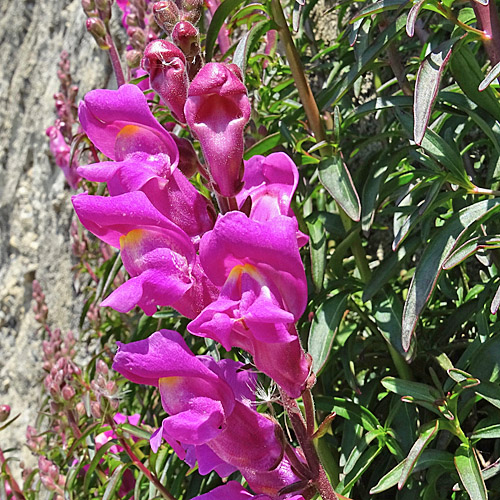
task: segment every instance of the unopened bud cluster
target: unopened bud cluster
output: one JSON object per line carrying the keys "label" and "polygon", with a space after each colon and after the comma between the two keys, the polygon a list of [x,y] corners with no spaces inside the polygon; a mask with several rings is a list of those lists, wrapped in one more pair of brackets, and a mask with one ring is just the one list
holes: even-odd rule
{"label": "unopened bud cluster", "polygon": [[91,381],[90,386],[96,398],[96,401],[91,401],[90,406],[91,413],[96,418],[100,418],[112,409],[113,414],[117,410],[119,405],[118,392],[118,387],[115,381],[111,379],[108,366],[103,360],[98,360],[96,366],[96,374],[94,380]]}
{"label": "unopened bud cluster", "polygon": [[40,456],[38,462],[39,473],[40,479],[44,487],[48,490],[57,494],[53,498],[56,500],[62,500],[64,497],[64,489],[66,478],[60,474],[59,469],[54,463],[43,456]]}
{"label": "unopened bud cluster", "polygon": [[32,284],[32,296],[35,303],[33,309],[35,316],[36,321],[43,325],[45,325],[47,321],[48,313],[48,307],[45,301],[45,295],[42,290],[40,283],[35,279]]}

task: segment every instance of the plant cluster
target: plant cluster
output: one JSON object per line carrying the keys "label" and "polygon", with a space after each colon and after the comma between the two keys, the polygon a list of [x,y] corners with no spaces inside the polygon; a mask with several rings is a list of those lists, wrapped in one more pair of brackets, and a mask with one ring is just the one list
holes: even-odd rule
{"label": "plant cluster", "polygon": [[[119,498],[185,500],[308,500],[316,498],[479,499],[500,498],[500,341],[496,314],[500,305],[498,213],[500,209],[500,105],[495,81],[500,73],[500,24],[494,0],[462,3],[445,0],[340,2],[321,8],[316,1],[298,3],[182,0],[83,0],[87,30],[110,56],[118,90],[97,89],[86,94],[77,106],[67,55],[62,55],[58,73],[62,90],[55,96],[58,119],[47,131],[52,153],[71,186],[86,190],[72,198],[77,218],[71,230],[76,279],[85,302],[80,319],[81,335],[63,334],[53,324],[39,283],[33,282],[35,312],[44,336],[44,405],[37,423],[27,431],[27,445],[38,456],[38,468],[24,468],[21,486],[0,449],[2,498],[36,499],[46,492],[55,499]],[[119,9],[127,39],[125,72],[110,27],[112,12]],[[330,41],[320,39],[325,17],[332,20]],[[10,408],[1,406],[1,430],[8,427]]]}

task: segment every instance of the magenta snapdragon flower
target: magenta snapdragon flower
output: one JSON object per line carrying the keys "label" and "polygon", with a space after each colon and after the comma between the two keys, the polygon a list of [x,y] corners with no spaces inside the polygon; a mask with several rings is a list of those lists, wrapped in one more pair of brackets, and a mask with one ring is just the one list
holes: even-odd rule
{"label": "magenta snapdragon flower", "polygon": [[85,194],[74,196],[72,200],[76,212],[82,224],[95,235],[110,245],[121,249],[121,257],[125,268],[132,277],[109,295],[101,304],[122,312],[127,312],[137,305],[148,315],[154,314],[159,306],[171,306],[187,317],[193,318],[218,295],[218,290],[205,275],[199,263],[193,242],[185,232],[160,213],[149,201],[144,192],[136,191],[113,197],[92,196]]}
{"label": "magenta snapdragon flower", "polygon": [[99,89],[88,92],[79,107],[79,117],[82,127],[90,139],[99,150],[111,159],[121,161],[137,151],[154,155],[162,152],[169,160],[171,168],[176,168],[179,158],[178,151],[174,141],[170,135],[158,122],[154,117],[149,108],[145,96],[136,85],[127,84],[122,86],[117,90],[109,90]]}
{"label": "magenta snapdragon flower", "polygon": [[[279,436],[278,424],[251,408],[252,390],[255,385],[255,375],[242,369],[243,364],[227,359],[216,362],[208,356],[194,356],[180,335],[175,331],[162,330],[153,334],[147,339],[124,345],[119,342],[119,349],[115,357],[113,368],[131,381],[155,386],[159,388],[163,407],[169,416],[163,420],[162,426],[151,436],[151,446],[156,452],[163,438],[168,442],[181,459],[186,459],[187,448],[194,448],[201,470],[212,470],[223,462],[241,470],[270,471],[277,467],[283,459],[284,445]],[[218,459],[211,464],[209,455],[196,453],[199,446],[209,448]]]}
{"label": "magenta snapdragon flower", "polygon": [[252,354],[257,368],[271,377],[293,398],[299,397],[305,385],[310,367],[295,330],[295,323],[304,312],[307,300],[307,286],[304,269],[299,253],[296,236],[297,226],[293,219],[285,216],[276,217],[267,222],[253,221],[240,212],[231,212],[219,218],[213,230],[203,236],[200,245],[200,257],[201,263],[210,280],[221,289],[220,296],[203,310],[188,326],[188,330],[195,335],[211,338],[221,343],[227,351],[236,346]]}
{"label": "magenta snapdragon flower", "polygon": [[240,69],[233,65],[229,66],[221,63],[209,63],[202,68],[191,83],[184,111],[187,122],[193,133],[199,140],[211,176],[214,189],[223,196],[232,197],[236,195],[242,187],[244,142],[243,131],[250,117],[250,106],[245,85],[242,83]]}
{"label": "magenta snapdragon flower", "polygon": [[186,60],[184,54],[176,45],[166,40],[159,39],[149,43],[144,52],[144,56],[141,63],[143,69],[148,72],[151,86],[170,110],[175,119],[185,124],[184,107],[187,97],[189,82],[186,66]]}
{"label": "magenta snapdragon flower", "polygon": [[303,495],[290,495],[278,496],[263,494],[253,495],[243,488],[242,485],[234,481],[230,481],[227,483],[218,487],[207,493],[193,498],[193,500],[276,500],[280,499],[295,500],[304,500]]}

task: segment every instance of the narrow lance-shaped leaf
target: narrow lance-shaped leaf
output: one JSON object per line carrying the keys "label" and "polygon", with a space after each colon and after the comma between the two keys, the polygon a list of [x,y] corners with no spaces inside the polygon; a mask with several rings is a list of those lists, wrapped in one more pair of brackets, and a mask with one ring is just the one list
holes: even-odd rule
{"label": "narrow lance-shaped leaf", "polygon": [[494,236],[477,237],[468,241],[461,246],[448,257],[443,264],[443,269],[448,270],[465,261],[466,259],[480,250],[487,249],[493,249],[500,248],[500,235],[496,235]]}
{"label": "narrow lance-shaped leaf", "polygon": [[397,10],[399,8],[403,5],[407,3],[407,0],[380,0],[364,7],[350,20],[350,25],[361,19],[368,16],[382,12],[393,10]]}
{"label": "narrow lance-shaped leaf", "polygon": [[411,448],[402,470],[401,476],[398,483],[398,489],[402,489],[413,469],[417,460],[424,450],[435,437],[439,428],[439,421],[437,420],[428,424],[420,434],[417,440]]}
{"label": "narrow lance-shaped leaf", "polygon": [[306,222],[310,238],[309,246],[310,246],[311,267],[311,271],[313,283],[317,292],[322,291],[325,271],[327,240],[323,222],[319,217],[315,219],[307,220]]}
{"label": "narrow lance-shaped leaf", "polygon": [[406,31],[409,37],[413,37],[416,23],[418,15],[423,5],[427,0],[418,0],[411,8],[406,21]]}
{"label": "narrow lance-shaped leaf", "polygon": [[221,28],[229,14],[240,4],[245,0],[224,0],[217,9],[214,14],[207,32],[206,41],[206,54],[205,56],[206,62],[210,62],[212,58],[214,46]]}
{"label": "narrow lance-shaped leaf", "polygon": [[486,488],[475,452],[472,446],[462,443],[455,454],[455,465],[461,481],[471,500],[486,500],[488,497]]}
{"label": "narrow lance-shaped leaf", "polygon": [[414,97],[414,142],[420,145],[424,136],[438,91],[443,72],[451,55],[452,49],[456,39],[452,39],[442,43],[428,55],[426,57],[420,66],[417,76]]}
{"label": "narrow lance-shaped leaf", "polygon": [[408,291],[407,298],[403,312],[402,343],[405,350],[409,348],[411,337],[415,329],[419,316],[424,308],[436,284],[444,262],[456,246],[457,241],[473,223],[497,211],[500,207],[500,197],[488,200],[484,200],[463,209],[449,219],[447,223],[439,229],[439,233],[433,237],[425,250],[417,267]]}
{"label": "narrow lance-shaped leaf", "polygon": [[484,79],[480,84],[478,88],[479,91],[482,91],[486,89],[500,74],[500,62],[499,62],[490,70]]}
{"label": "narrow lance-shaped leaf", "polygon": [[321,161],[319,168],[319,177],[322,184],[335,200],[352,220],[359,221],[361,213],[361,207],[359,197],[353,183],[349,172],[340,154],[337,153]]}
{"label": "narrow lance-shaped leaf", "polygon": [[500,286],[499,286],[496,291],[490,307],[490,310],[491,314],[496,314],[500,306]]}
{"label": "narrow lance-shaped leaf", "polygon": [[326,363],[336,334],[346,309],[348,293],[340,293],[326,300],[317,312],[312,323],[308,341],[308,352],[311,356],[313,360],[313,371],[317,374],[322,370]]}

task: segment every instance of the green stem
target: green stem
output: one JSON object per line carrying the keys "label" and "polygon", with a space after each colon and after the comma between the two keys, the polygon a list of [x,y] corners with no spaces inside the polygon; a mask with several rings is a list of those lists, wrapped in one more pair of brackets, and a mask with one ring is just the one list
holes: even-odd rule
{"label": "green stem", "polygon": [[[327,143],[327,138],[319,110],[306,77],[299,55],[294,43],[279,0],[271,0],[271,14],[275,23],[278,27],[278,31],[284,46],[287,59],[310,127],[318,143],[324,141],[326,145],[320,148],[319,152],[322,157],[328,157],[332,155],[332,149]],[[367,259],[360,239],[358,235],[353,241],[351,247],[358,268],[363,281],[367,282],[370,276],[370,272]],[[344,228],[348,231],[352,226],[352,221],[339,205],[338,209]]]}
{"label": "green stem", "polygon": [[125,438],[118,432],[113,418],[110,415],[107,419],[109,424],[117,436],[120,443],[131,460],[155,486],[163,497],[167,500],[176,500],[174,496],[166,489],[160,481],[141,461],[136,455],[133,451]]}

